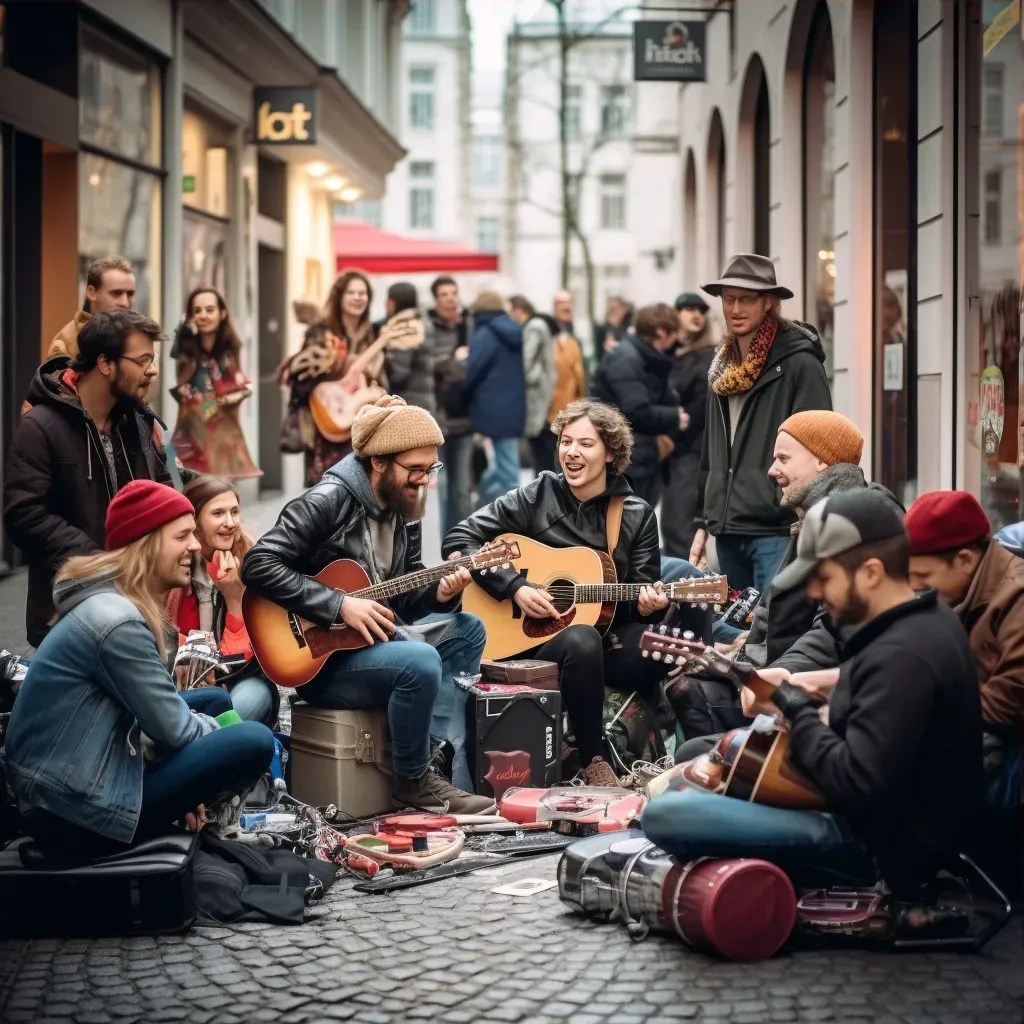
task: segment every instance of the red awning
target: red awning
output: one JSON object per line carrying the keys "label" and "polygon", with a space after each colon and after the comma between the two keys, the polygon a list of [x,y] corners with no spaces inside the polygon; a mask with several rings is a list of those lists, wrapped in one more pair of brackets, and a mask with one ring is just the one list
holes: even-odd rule
{"label": "red awning", "polygon": [[379,230],[368,223],[354,220],[335,220],[333,229],[337,272],[347,269],[360,269],[369,273],[384,274],[436,272],[498,271],[498,255],[481,252],[459,244],[420,239],[406,238]]}

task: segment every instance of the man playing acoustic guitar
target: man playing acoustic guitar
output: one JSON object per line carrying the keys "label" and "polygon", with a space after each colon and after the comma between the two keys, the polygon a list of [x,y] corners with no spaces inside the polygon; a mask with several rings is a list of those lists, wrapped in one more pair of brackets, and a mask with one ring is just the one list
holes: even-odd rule
{"label": "man playing acoustic guitar", "polygon": [[981,717],[976,674],[966,634],[954,613],[932,589],[916,595],[909,584],[910,543],[896,507],[883,493],[859,489],[835,494],[808,511],[799,536],[797,558],[775,580],[776,589],[805,586],[810,597],[821,603],[836,626],[849,628],[841,648],[838,680],[829,700],[829,724],[818,714],[828,687],[805,684],[799,677],[783,678],[771,694],[771,704],[755,704],[752,711],[780,711],[788,722],[790,760],[822,793],[830,813],[780,809],[691,789],[677,789],[651,801],[641,822],[650,838],[684,862],[700,856],[761,856],[780,864],[799,885],[871,885],[879,873],[896,895],[912,898],[965,848],[967,830],[977,804],[981,778]]}
{"label": "man playing acoustic guitar", "polygon": [[395,773],[393,797],[397,807],[461,814],[480,814],[494,811],[494,800],[460,791],[429,766],[431,715],[442,684],[450,686],[452,672],[476,672],[485,640],[482,622],[462,613],[446,617],[435,642],[397,642],[395,616],[410,623],[432,612],[456,612],[460,593],[471,580],[468,571],[461,567],[443,578],[436,587],[425,587],[392,600],[390,607],[334,589],[310,577],[338,558],[356,561],[374,582],[420,570],[420,522],[428,480],[439,468],[437,447],[444,439],[432,414],[395,396],[385,396],[358,411],[351,430],[354,452],[326,472],[321,481],[285,507],[275,526],[258,541],[244,559],[241,575],[246,587],[326,630],[340,621],[361,634],[369,646],[333,654],[316,677],[302,688],[302,698],[314,705],[337,709],[387,707]]}
{"label": "man playing acoustic guitar", "polygon": [[[526,655],[558,663],[559,685],[572,725],[587,784],[599,786],[618,786],[618,779],[605,758],[602,733],[605,684],[620,683],[648,698],[655,697],[665,666],[641,658],[636,642],[646,620],[669,603],[658,582],[660,569],[659,534],[654,510],[633,492],[624,475],[629,464],[634,441],[628,423],[616,408],[590,399],[566,405],[551,426],[558,437],[558,456],[563,473],[544,471],[526,486],[508,492],[449,531],[441,549],[446,556],[470,553],[505,533],[521,534],[555,548],[582,546],[604,553],[610,545],[619,583],[645,584],[635,605],[619,604],[608,638],[591,625],[572,624]],[[513,568],[484,576],[477,581],[493,599],[513,601],[523,615],[538,621],[559,618],[551,593],[532,585]],[[706,612],[690,610],[685,628],[709,635],[710,619]],[[609,532],[609,508],[617,507],[620,525]]]}

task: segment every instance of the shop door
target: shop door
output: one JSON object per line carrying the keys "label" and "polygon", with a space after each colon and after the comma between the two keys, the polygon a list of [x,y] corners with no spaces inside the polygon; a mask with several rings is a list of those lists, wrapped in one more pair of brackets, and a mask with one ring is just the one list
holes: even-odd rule
{"label": "shop door", "polygon": [[274,372],[285,356],[285,274],[284,253],[260,244],[258,251],[259,355],[259,465],[264,474],[260,480],[260,491],[280,491],[283,486],[282,459],[279,447],[280,428],[285,410],[281,389]]}

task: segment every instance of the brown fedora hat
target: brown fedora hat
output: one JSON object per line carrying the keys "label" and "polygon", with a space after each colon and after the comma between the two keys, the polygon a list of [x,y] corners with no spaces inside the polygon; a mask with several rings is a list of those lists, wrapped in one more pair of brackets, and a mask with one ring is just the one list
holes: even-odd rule
{"label": "brown fedora hat", "polygon": [[720,296],[723,287],[732,287],[772,294],[784,299],[793,298],[793,291],[777,283],[774,264],[769,258],[755,254],[737,254],[730,258],[721,279],[702,286],[703,290],[712,296]]}

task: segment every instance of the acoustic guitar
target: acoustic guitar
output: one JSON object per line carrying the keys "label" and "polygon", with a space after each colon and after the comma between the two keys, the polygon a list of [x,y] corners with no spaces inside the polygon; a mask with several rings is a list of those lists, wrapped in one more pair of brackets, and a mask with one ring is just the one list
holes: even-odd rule
{"label": "acoustic guitar", "polygon": [[[315,624],[246,588],[242,600],[243,617],[256,659],[266,676],[281,687],[298,687],[314,679],[330,655],[337,651],[354,650],[367,646],[367,641],[360,632],[343,623],[337,623],[326,629]],[[498,540],[484,547],[474,555],[455,559],[374,585],[358,562],[346,559],[334,560],[313,578],[350,596],[385,603],[389,599],[438,582],[461,566],[483,571],[507,567],[520,555],[515,543]]]}
{"label": "acoustic guitar", "polygon": [[[573,624],[592,625],[603,633],[611,624],[617,602],[636,601],[644,584],[617,583],[614,563],[607,553],[584,547],[554,548],[523,536],[505,533],[500,539],[516,546],[520,553],[516,568],[529,584],[547,591],[559,613],[558,618],[536,619],[527,617],[513,600],[496,600],[474,581],[463,593],[463,609],[482,618],[488,633],[484,658],[501,659],[516,655],[539,645]],[[705,606],[719,603],[728,596],[726,577],[714,575],[687,579],[663,586],[671,601]]]}
{"label": "acoustic guitar", "polygon": [[[793,766],[788,756],[789,733],[782,715],[772,719],[762,714],[751,727],[728,731],[710,752],[671,770],[693,786],[740,799],[783,808],[823,810],[826,806],[823,795],[806,777]],[[641,636],[640,648],[643,655],[672,665],[678,659],[691,660],[696,656],[701,662],[714,664],[718,672],[751,689],[759,702],[770,703],[774,687],[753,672],[735,667],[735,675],[719,663],[729,661],[687,633],[660,627],[648,630]]]}
{"label": "acoustic guitar", "polygon": [[323,381],[314,388],[310,396],[309,407],[314,422],[320,434],[330,442],[337,443],[349,440],[355,415],[363,406],[371,403],[385,394],[383,388],[368,383],[363,372],[384,348],[407,349],[419,347],[424,341],[424,327],[413,309],[405,316],[399,314],[385,325],[379,338],[357,357],[341,379]]}

